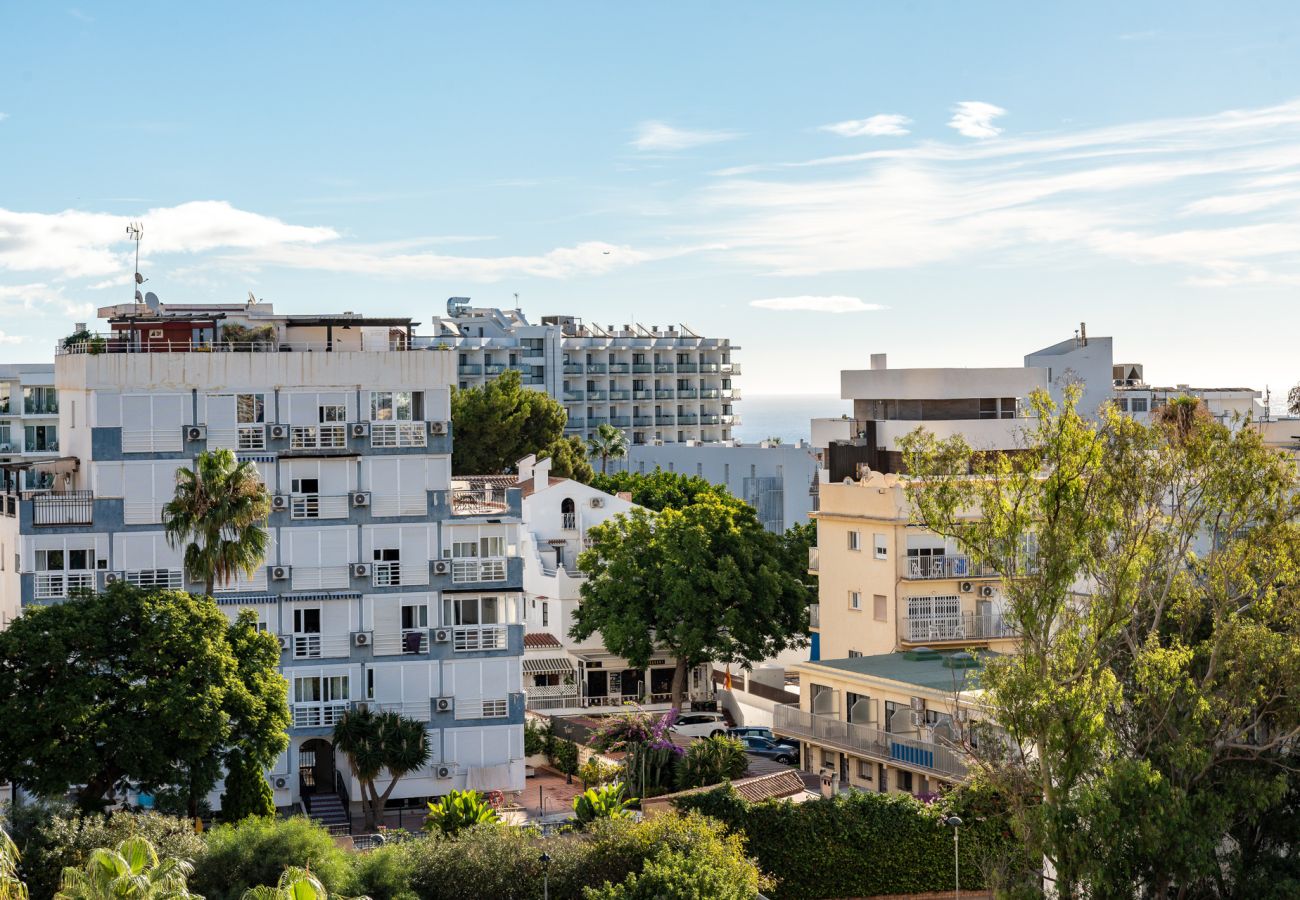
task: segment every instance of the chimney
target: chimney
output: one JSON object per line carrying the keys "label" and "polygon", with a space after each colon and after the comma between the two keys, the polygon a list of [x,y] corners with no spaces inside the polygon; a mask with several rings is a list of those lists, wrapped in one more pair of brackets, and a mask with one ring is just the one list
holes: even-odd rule
{"label": "chimney", "polygon": [[870,370],[887,370],[887,353],[874,353],[870,355]]}
{"label": "chimney", "polygon": [[1079,345],[1086,347],[1087,345],[1086,323],[1081,322],[1079,332]]}

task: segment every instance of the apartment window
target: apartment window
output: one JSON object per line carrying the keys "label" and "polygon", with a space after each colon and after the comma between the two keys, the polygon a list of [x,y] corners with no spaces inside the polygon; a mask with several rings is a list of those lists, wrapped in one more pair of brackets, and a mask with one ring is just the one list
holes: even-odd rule
{"label": "apartment window", "polygon": [[11,427],[9,422],[0,422],[0,452],[6,452],[10,451],[12,447],[11,434]]}
{"label": "apartment window", "polygon": [[265,422],[265,394],[237,394],[235,398],[236,404],[236,423],[241,425],[250,424],[259,424]]}
{"label": "apartment window", "polygon": [[884,706],[884,730],[892,733],[895,716],[899,710],[899,705],[892,701],[885,701]]}
{"label": "apartment window", "polygon": [[1144,413],[1148,411],[1148,402],[1147,398],[1132,398],[1130,406],[1132,412],[1137,413],[1141,412]]}
{"label": "apartment window", "polygon": [[860,780],[867,781],[873,781],[873,776],[874,764],[866,760],[859,759],[858,762],[858,776]]}
{"label": "apartment window", "polygon": [[484,597],[449,597],[444,599],[445,623],[458,626],[488,624],[497,624],[501,622],[501,598],[494,596]]}
{"label": "apartment window", "polygon": [[422,393],[406,391],[380,391],[371,393],[371,421],[410,421],[422,419]]}
{"label": "apartment window", "polygon": [[814,683],[810,685],[811,710],[814,714],[825,715],[833,715],[835,711],[835,691],[831,687]]}
{"label": "apartment window", "polygon": [[873,597],[873,619],[882,622],[887,621],[888,615],[888,601],[886,595],[875,594]]}
{"label": "apartment window", "polygon": [[373,700],[375,695],[375,688],[374,679],[375,669],[366,669],[366,700]]}
{"label": "apartment window", "polygon": [[75,550],[36,550],[35,555],[36,571],[52,572],[63,571],[90,571],[95,569],[95,551],[91,549],[79,549]]}
{"label": "apartment window", "polygon": [[856,531],[848,531],[848,549],[851,551],[856,551],[860,550],[860,532]]}
{"label": "apartment window", "polygon": [[1017,401],[1015,397],[1005,398],[980,398],[980,419],[1011,419],[1016,417],[1017,407]]}
{"label": "apartment window", "polygon": [[7,384],[0,384],[0,414],[10,414],[10,386]]}
{"label": "apartment window", "polygon": [[342,404],[319,405],[318,414],[320,423],[343,423],[347,421],[346,410],[346,406]]}
{"label": "apartment window", "polygon": [[406,630],[428,628],[428,607],[424,604],[405,605],[401,606],[401,629]]}
{"label": "apartment window", "polygon": [[543,628],[548,627],[549,623],[549,601],[543,601],[541,609],[541,624]]}
{"label": "apartment window", "polygon": [[1121,412],[1129,412],[1129,402],[1127,398],[1121,397],[1116,399],[1116,405]]}
{"label": "apartment window", "polygon": [[864,655],[862,651],[856,650],[848,650],[848,658],[859,658]]}
{"label": "apartment window", "polygon": [[861,593],[858,591],[848,591],[848,606],[850,610],[859,611],[861,610]]}
{"label": "apartment window", "polygon": [[886,535],[882,534],[875,534],[873,541],[875,558],[883,560],[888,558],[888,543]]}
{"label": "apartment window", "polygon": [[23,388],[24,408],[24,414],[30,415],[41,414],[53,414],[58,412],[58,397],[55,387],[28,386]]}
{"label": "apartment window", "polygon": [[294,632],[300,634],[321,633],[321,611],[319,607],[314,608],[300,608],[294,610]]}
{"label": "apartment window", "polygon": [[319,494],[319,479],[314,478],[291,479],[291,494]]}
{"label": "apartment window", "polygon": [[837,753],[823,749],[821,752],[821,767],[828,768],[834,769],[838,763]]}
{"label": "apartment window", "polygon": [[914,780],[912,772],[904,770],[899,770],[899,788],[903,791],[910,793],[913,791],[913,784]]}
{"label": "apartment window", "polygon": [[701,462],[697,462],[696,467],[696,476],[703,476],[703,466]]}
{"label": "apartment window", "polygon": [[295,678],[295,703],[310,703],[343,701],[349,699],[349,675],[320,677],[319,676]]}
{"label": "apartment window", "polygon": [[58,429],[56,425],[25,425],[24,430],[24,449],[28,452],[51,452],[58,450]]}
{"label": "apartment window", "polygon": [[725,462],[724,467],[724,474],[723,483],[729,485],[730,483],[730,464]]}

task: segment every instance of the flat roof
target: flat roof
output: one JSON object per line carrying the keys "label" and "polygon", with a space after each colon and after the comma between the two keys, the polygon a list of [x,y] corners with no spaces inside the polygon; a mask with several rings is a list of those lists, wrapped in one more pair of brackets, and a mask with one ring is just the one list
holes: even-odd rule
{"label": "flat roof", "polygon": [[[945,661],[955,653],[964,651],[940,652],[932,659],[912,659],[907,657],[916,653],[915,649],[911,651],[801,663],[801,666],[818,667],[938,690],[950,690],[957,686],[966,691],[979,689],[980,668],[955,668],[945,665]],[[988,651],[971,651],[980,660],[995,658],[1001,655]]]}

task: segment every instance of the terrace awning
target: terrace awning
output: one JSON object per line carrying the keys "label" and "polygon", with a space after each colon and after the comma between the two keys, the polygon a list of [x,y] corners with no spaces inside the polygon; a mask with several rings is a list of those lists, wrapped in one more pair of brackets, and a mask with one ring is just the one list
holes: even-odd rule
{"label": "terrace awning", "polygon": [[522,670],[524,675],[555,674],[572,674],[574,670],[573,664],[566,658],[531,658],[524,657],[522,665]]}

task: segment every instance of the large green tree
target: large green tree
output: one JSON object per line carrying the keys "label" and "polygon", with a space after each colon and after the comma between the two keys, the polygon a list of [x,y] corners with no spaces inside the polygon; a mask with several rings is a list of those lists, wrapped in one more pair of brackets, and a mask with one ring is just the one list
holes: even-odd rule
{"label": "large green tree", "polygon": [[591,485],[604,492],[614,494],[621,492],[629,493],[633,502],[650,510],[681,509],[706,495],[714,495],[731,500],[736,499],[723,487],[715,485],[700,476],[670,472],[657,468],[651,473],[639,473],[622,471],[611,474],[597,473],[591,480]]}
{"label": "large green tree", "polygon": [[585,446],[579,436],[572,435],[553,442],[537,454],[539,459],[549,458],[552,462],[550,473],[555,477],[571,479],[583,483],[590,483],[594,475],[594,471],[587,458]]}
{"label": "large green tree", "polygon": [[286,683],[276,670],[280,654],[274,636],[257,633],[251,612],[232,625],[212,600],[175,591],[150,591],[119,582],[100,594],[27,609],[0,637],[0,780],[10,780],[41,796],[56,796],[75,788],[80,806],[99,809],[125,780],[137,782],[147,790],[180,789],[193,813],[219,778],[228,753],[236,749],[267,765],[284,749],[289,718]]}
{"label": "large green tree", "polygon": [[519,371],[508,370],[502,375],[479,386],[462,390],[452,388],[451,405],[454,438],[453,449],[453,472],[468,475],[511,473],[519,459],[550,447],[562,438],[567,416],[562,405],[546,393],[522,387]]}
{"label": "large green tree", "polygon": [[608,423],[601,423],[588,439],[586,444],[588,456],[594,459],[599,457],[601,464],[601,475],[607,474],[609,460],[625,458],[628,452],[628,444],[626,436],[622,430]]}
{"label": "large green tree", "polygon": [[1039,393],[1020,453],[980,456],[959,438],[940,441],[920,432],[907,440],[906,451],[915,515],[929,530],[953,538],[974,562],[1003,572],[1004,615],[1021,640],[1018,654],[990,661],[981,679],[993,717],[1006,740],[981,740],[975,756],[998,789],[1013,801],[1014,819],[1031,852],[1047,861],[1057,896],[1168,896],[1217,890],[1234,828],[1267,815],[1286,797],[1287,747],[1300,736],[1300,611],[1296,586],[1300,570],[1299,487],[1293,462],[1266,447],[1252,428],[1228,429],[1184,402],[1150,426],[1108,410],[1097,423],[1076,414],[1077,391],[1069,391],[1062,409]]}
{"label": "large green tree", "polygon": [[[374,831],[380,823],[386,803],[401,777],[425,765],[430,758],[431,748],[424,723],[403,717],[397,712],[377,712],[366,706],[346,712],[335,726],[333,736],[335,748],[347,756],[353,773],[360,783],[366,830]],[[386,772],[390,781],[381,792],[375,783]]]}
{"label": "large green tree", "polygon": [[265,562],[268,539],[266,524],[271,502],[269,493],[253,463],[237,460],[232,450],[203,451],[196,457],[194,469],[178,469],[175,496],[163,508],[164,531],[171,546],[183,548],[186,575],[190,580],[204,583],[207,596],[212,596],[216,580],[227,581],[241,571],[250,575]]}
{"label": "large green tree", "polygon": [[807,629],[807,593],[783,561],[779,539],[762,528],[752,508],[733,498],[708,492],[684,507],[656,513],[640,508],[590,528],[590,549],[579,555],[578,568],[587,577],[581,588],[582,602],[576,611],[572,635],[581,641],[598,631],[608,650],[643,668],[657,652],[669,651],[677,658],[672,684],[672,706],[681,709],[690,668],[714,660],[742,663],[765,659],[787,648],[802,645]]}

